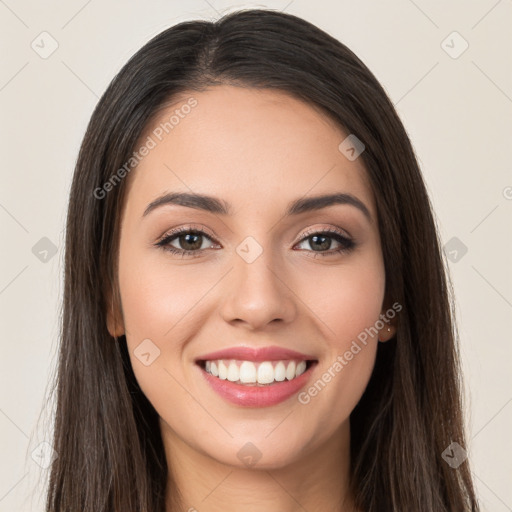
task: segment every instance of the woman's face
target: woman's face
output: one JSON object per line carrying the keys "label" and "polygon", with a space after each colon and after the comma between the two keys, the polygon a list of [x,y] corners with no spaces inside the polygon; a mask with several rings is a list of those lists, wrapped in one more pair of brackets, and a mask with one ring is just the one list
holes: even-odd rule
{"label": "woman's face", "polygon": [[[141,388],[158,413],[166,446],[174,443],[219,462],[237,466],[279,467],[290,464],[326,445],[348,427],[349,416],[364,391],[372,371],[379,336],[372,329],[383,312],[385,279],[375,204],[361,159],[338,148],[348,135],[316,109],[281,92],[220,86],[183,96],[163,112],[140,140],[141,163],[131,173],[122,218],[118,272],[122,313],[115,328],[113,316],[109,316],[109,331],[117,336],[125,332],[133,370]],[[256,350],[269,347],[295,351],[296,355],[276,352],[236,354],[205,357],[213,352],[240,347]],[[353,196],[352,202],[308,202],[313,198],[338,194]],[[295,381],[301,358],[316,361]],[[154,202],[167,194],[190,194],[182,200]],[[259,380],[274,379],[274,384],[258,385],[250,381]],[[217,376],[206,374],[203,359]],[[388,337],[387,326],[380,331],[380,339]],[[241,372],[246,383],[235,384]],[[193,199],[198,194],[212,199]]]}

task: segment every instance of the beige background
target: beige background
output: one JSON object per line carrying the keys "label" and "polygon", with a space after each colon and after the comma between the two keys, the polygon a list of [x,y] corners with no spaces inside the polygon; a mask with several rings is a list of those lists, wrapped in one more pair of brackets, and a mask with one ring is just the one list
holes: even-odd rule
{"label": "beige background", "polygon": [[[95,104],[114,75],[135,51],[160,31],[182,20],[214,18],[240,7],[270,7],[304,17],[348,45],[373,71],[393,100],[415,147],[434,204],[444,244],[465,244],[468,252],[449,263],[458,300],[459,324],[468,403],[469,452],[484,511],[501,512],[512,510],[511,463],[512,400],[510,324],[512,317],[512,177],[511,150],[512,79],[510,63],[512,52],[512,4],[511,0],[462,2],[395,0],[391,2],[356,2],[319,0],[271,1],[263,4],[208,0],[184,1],[126,1],[74,0],[68,1],[0,0],[0,35],[3,51],[0,72],[1,144],[0,233],[2,242],[0,276],[1,353],[0,364],[0,511],[44,511],[42,494],[47,471],[41,468],[52,452],[43,443],[51,440],[49,429],[40,425],[49,410],[42,405],[47,384],[55,365],[62,272],[64,222],[71,176],[81,139]],[[53,37],[59,48],[44,59],[30,45],[43,52],[41,38],[47,51]],[[448,246],[453,260],[455,246]]]}

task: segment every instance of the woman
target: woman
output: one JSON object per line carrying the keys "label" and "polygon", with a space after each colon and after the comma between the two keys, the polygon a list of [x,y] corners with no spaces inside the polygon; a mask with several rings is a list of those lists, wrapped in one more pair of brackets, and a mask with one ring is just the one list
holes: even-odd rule
{"label": "woman", "polygon": [[71,191],[67,224],[64,307],[58,378],[54,447],[59,456],[52,467],[46,511],[83,510],[106,511],[264,510],[415,511],[479,511],[465,450],[457,338],[446,272],[430,203],[409,139],[389,99],[373,75],[348,48],[308,22],[281,12],[249,10],[230,14],[215,22],[185,22],[166,30],[145,45],[121,70],[96,106],[80,151]]}

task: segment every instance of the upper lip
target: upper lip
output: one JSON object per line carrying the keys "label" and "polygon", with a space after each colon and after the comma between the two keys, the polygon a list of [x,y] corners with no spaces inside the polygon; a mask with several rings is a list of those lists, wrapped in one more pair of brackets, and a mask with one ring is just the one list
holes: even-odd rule
{"label": "upper lip", "polygon": [[288,360],[317,360],[313,356],[300,353],[296,351],[276,346],[271,346],[255,348],[244,346],[237,346],[213,352],[197,357],[195,361],[217,360],[224,359],[231,359],[244,360],[258,362],[265,361]]}

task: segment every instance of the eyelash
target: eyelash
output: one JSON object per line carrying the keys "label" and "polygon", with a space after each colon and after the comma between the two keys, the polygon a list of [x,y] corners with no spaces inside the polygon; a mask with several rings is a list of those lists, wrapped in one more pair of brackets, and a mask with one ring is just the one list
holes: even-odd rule
{"label": "eyelash", "polygon": [[[325,235],[336,240],[341,244],[341,248],[327,251],[306,251],[316,253],[310,256],[314,258],[330,256],[336,254],[348,253],[355,248],[356,244],[355,240],[347,238],[342,232],[333,228],[323,230],[313,230],[307,231],[301,239],[296,245],[301,243],[315,235]],[[179,228],[168,233],[154,245],[164,250],[176,255],[196,257],[201,255],[201,253],[207,249],[190,250],[178,249],[169,245],[171,241],[184,234],[204,235],[209,239],[213,241],[211,236],[203,230],[193,228],[189,226]]]}

